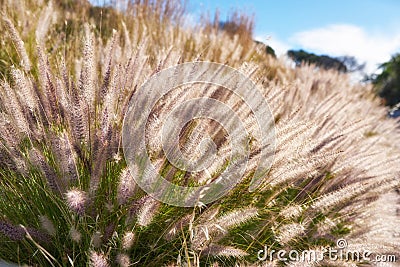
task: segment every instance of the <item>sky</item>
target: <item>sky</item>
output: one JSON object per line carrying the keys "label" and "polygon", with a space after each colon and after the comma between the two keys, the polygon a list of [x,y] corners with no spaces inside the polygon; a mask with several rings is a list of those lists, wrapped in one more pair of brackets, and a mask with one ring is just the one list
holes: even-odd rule
{"label": "sky", "polygon": [[366,73],[376,72],[378,65],[389,60],[392,54],[400,53],[400,1],[396,0],[293,0],[251,0],[247,1],[229,0],[197,0],[188,1],[188,15],[195,19],[208,10],[211,14],[218,8],[221,19],[226,18],[234,9],[255,16],[255,25],[254,38],[271,46],[279,56],[285,54],[288,49],[303,49],[310,52],[332,56],[354,56],[361,63],[366,63]]}

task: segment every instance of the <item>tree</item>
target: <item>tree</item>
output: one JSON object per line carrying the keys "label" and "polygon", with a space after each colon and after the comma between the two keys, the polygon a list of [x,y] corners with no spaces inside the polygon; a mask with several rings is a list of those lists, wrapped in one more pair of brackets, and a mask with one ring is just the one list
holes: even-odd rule
{"label": "tree", "polygon": [[287,54],[295,63],[297,67],[303,63],[311,64],[315,64],[318,67],[326,69],[332,69],[336,70],[340,72],[347,72],[347,68],[345,64],[339,60],[335,58],[330,57],[326,55],[321,55],[321,56],[301,50],[296,51],[294,50],[288,50]]}
{"label": "tree", "polygon": [[326,69],[332,69],[336,70],[340,72],[351,72],[362,71],[365,67],[365,63],[361,64],[358,63],[355,57],[351,56],[343,56],[334,58],[326,55],[318,55],[301,50],[288,50],[287,55],[294,61],[297,67],[303,63],[310,64],[314,64],[318,67]]}
{"label": "tree", "polygon": [[267,45],[264,43],[260,41],[254,40],[254,42],[258,45],[260,45],[265,46],[265,50],[266,54],[267,54],[273,57],[274,58],[276,58],[277,57],[275,51],[271,46]]}
{"label": "tree", "polygon": [[336,59],[343,63],[346,67],[347,68],[347,72],[356,72],[360,71],[361,72],[365,69],[366,63],[361,63],[363,64],[358,63],[357,59],[353,56],[342,56],[340,57],[336,57]]}
{"label": "tree", "polygon": [[276,58],[276,54],[275,51],[271,46],[267,45],[265,50],[267,54],[271,55],[272,57]]}
{"label": "tree", "polygon": [[387,62],[380,65],[379,68],[383,71],[379,75],[375,75],[370,78],[375,87],[377,94],[385,100],[385,104],[389,106],[393,106],[400,102],[400,54],[395,54],[397,55],[392,56],[391,60]]}

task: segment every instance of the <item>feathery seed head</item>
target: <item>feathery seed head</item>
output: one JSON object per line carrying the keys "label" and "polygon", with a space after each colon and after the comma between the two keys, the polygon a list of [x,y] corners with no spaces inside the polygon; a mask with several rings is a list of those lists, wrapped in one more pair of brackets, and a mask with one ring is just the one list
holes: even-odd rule
{"label": "feathery seed head", "polygon": [[122,248],[125,250],[129,250],[132,246],[135,240],[135,233],[131,231],[129,231],[125,233],[122,238]]}
{"label": "feathery seed head", "polygon": [[143,201],[142,207],[139,210],[137,214],[137,221],[138,225],[142,226],[146,226],[150,224],[156,213],[161,203],[154,199],[149,196],[147,196],[142,199]]}
{"label": "feathery seed head", "polygon": [[287,224],[280,227],[279,232],[276,238],[281,244],[285,244],[292,240],[293,239],[303,234],[304,234],[306,228],[301,224],[297,223],[290,223],[292,224]]}
{"label": "feathery seed head", "polygon": [[210,244],[207,248],[202,251],[202,254],[206,256],[210,255],[214,256],[225,257],[231,257],[240,258],[248,255],[248,253],[240,249],[235,248],[230,246],[223,246],[215,244]]}
{"label": "feathery seed head", "polygon": [[82,235],[79,230],[74,227],[71,227],[69,234],[72,240],[77,243],[79,244],[81,242],[82,236]]}
{"label": "feathery seed head", "polygon": [[19,226],[15,226],[11,224],[4,221],[0,221],[0,232],[10,239],[14,241],[18,241],[22,240],[25,236],[25,232],[23,228]]}
{"label": "feathery seed head", "polygon": [[137,175],[137,171],[131,174],[131,172],[129,168],[127,168],[122,171],[120,178],[117,191],[117,196],[119,204],[125,204],[128,200],[129,198],[133,196],[135,188],[136,185],[134,180],[133,175]]}
{"label": "feathery seed head", "polygon": [[118,254],[116,260],[119,265],[119,266],[123,267],[127,267],[131,266],[131,262],[129,256],[126,254]]}
{"label": "feathery seed head", "polygon": [[293,218],[297,218],[302,213],[303,209],[301,206],[297,205],[294,204],[287,207],[284,207],[282,211],[281,210],[280,215],[287,219]]}
{"label": "feathery seed head", "polygon": [[47,216],[43,215],[39,217],[39,218],[41,225],[42,229],[46,231],[49,235],[54,236],[56,234],[56,230],[53,223]]}
{"label": "feathery seed head", "polygon": [[81,190],[77,189],[70,189],[66,194],[66,200],[68,205],[70,209],[80,215],[83,215],[85,210],[86,206],[88,200],[87,193]]}
{"label": "feathery seed head", "polygon": [[99,231],[95,231],[97,232],[93,233],[91,240],[91,242],[94,248],[99,248],[102,244],[102,236],[100,232]]}
{"label": "feathery seed head", "polygon": [[90,257],[90,266],[93,267],[108,267],[110,266],[107,256],[102,252],[91,251],[90,254],[89,259]]}

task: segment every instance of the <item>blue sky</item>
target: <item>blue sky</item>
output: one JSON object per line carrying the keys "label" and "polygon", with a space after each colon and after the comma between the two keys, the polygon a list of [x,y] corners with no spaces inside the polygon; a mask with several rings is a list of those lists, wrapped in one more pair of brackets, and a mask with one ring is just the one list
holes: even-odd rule
{"label": "blue sky", "polygon": [[227,14],[234,9],[255,15],[255,38],[269,44],[280,54],[285,53],[287,49],[297,49],[301,48],[319,54],[327,54],[333,56],[350,55],[354,56],[361,62],[367,62],[367,72],[373,72],[378,64],[389,60],[391,55],[400,51],[400,0],[328,0],[324,1],[310,0],[281,0],[263,0],[244,1],[232,0],[223,0],[219,1],[205,0],[196,1],[191,0],[188,6],[189,14],[194,18],[207,11],[213,12],[218,8],[221,14],[221,18],[226,18]]}
{"label": "blue sky", "polygon": [[[284,55],[288,49],[301,49],[318,54],[325,54],[331,56],[355,56],[360,63],[367,63],[366,72],[371,73],[377,71],[377,66],[382,63],[388,61],[393,54],[400,53],[400,0],[250,0],[246,1],[232,0],[188,0],[187,18],[188,23],[196,22],[201,14],[209,13],[213,14],[218,9],[223,20],[226,16],[235,9],[255,16],[255,27],[254,38],[273,47],[278,55]],[[89,0],[93,3],[106,3],[111,0]],[[116,0],[122,2],[127,0]]]}

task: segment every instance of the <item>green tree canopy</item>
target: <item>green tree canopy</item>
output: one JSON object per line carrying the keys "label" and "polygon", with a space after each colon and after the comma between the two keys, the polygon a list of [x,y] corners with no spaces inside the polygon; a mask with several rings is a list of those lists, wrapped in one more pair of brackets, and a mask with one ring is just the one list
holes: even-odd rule
{"label": "green tree canopy", "polygon": [[334,58],[326,55],[315,55],[317,54],[307,52],[303,50],[288,50],[287,54],[295,63],[298,66],[303,63],[310,64],[314,64],[318,67],[326,69],[332,69],[336,70],[340,72],[349,72],[362,71],[366,64],[359,64],[355,58],[351,56],[343,56]]}
{"label": "green tree canopy", "polygon": [[400,102],[400,54],[395,54],[397,55],[392,56],[391,60],[385,63],[381,64],[379,68],[383,71],[378,75],[376,75],[371,78],[372,82],[375,86],[378,95],[384,99],[386,105],[393,106]]}

